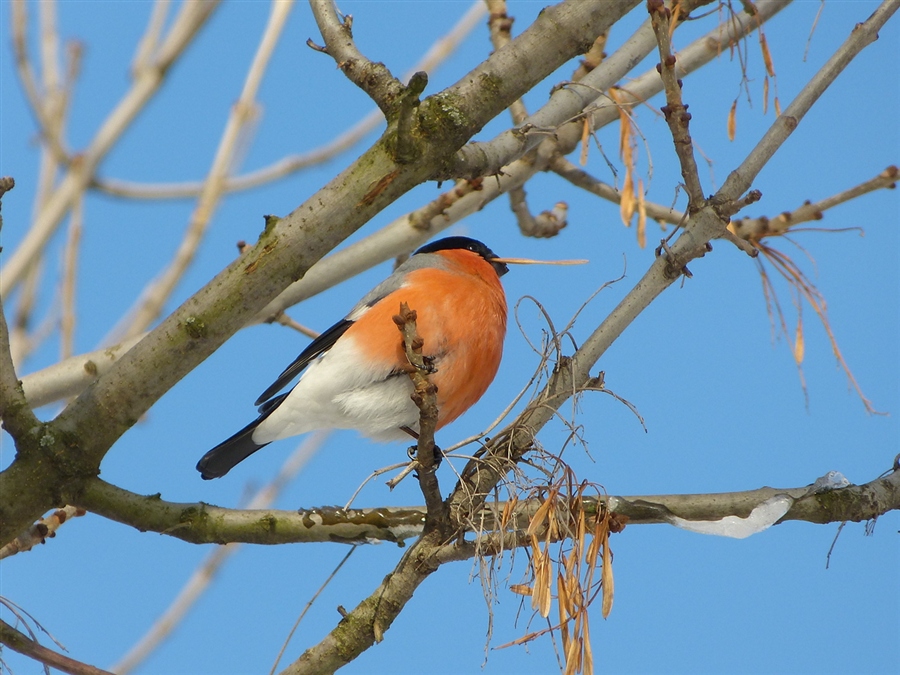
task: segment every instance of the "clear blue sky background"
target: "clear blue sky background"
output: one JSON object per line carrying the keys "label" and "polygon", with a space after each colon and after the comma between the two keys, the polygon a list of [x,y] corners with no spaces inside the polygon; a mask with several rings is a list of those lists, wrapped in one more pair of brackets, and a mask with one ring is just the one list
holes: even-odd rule
{"label": "clear blue sky background", "polygon": [[[807,407],[789,348],[781,338],[773,343],[756,265],[725,242],[691,266],[695,278],[671,287],[601,359],[608,386],[639,408],[647,433],[628,409],[607,395],[586,395],[576,413],[591,455],[574,446],[566,455],[581,477],[600,483],[612,494],[692,493],[806,485],[832,469],[861,484],[887,470],[900,447],[898,381],[899,209],[897,191],[881,191],[827,212],[823,227],[864,229],[838,234],[807,232],[794,237],[815,259],[815,266],[786,241],[774,244],[800,261],[823,293],[840,347],[868,398],[888,416],[868,416],[832,356],[827,337],[810,309],[805,306]],[[824,561],[838,527],[789,522],[741,542],[689,533],[666,526],[633,526],[614,539],[616,599],[608,621],[593,612],[592,639],[597,670],[612,673],[721,672],[896,673],[900,630],[898,517],[896,511],[879,520],[871,537],[860,523],[844,527],[826,571]],[[36,616],[78,659],[109,667],[147,630],[212,547],[191,545],[88,516],[66,525],[48,545],[2,563],[1,592]],[[163,398],[109,453],[101,468],[105,479],[137,493],[161,493],[165,499],[239,505],[249,485],[266,481],[296,444],[278,442],[221,480],[202,483],[193,467],[199,455],[253,417],[252,402],[306,342],[278,325],[243,330]],[[338,545],[242,547],[174,634],[138,672],[145,673],[266,673],[299,612],[347,550]],[[755,183],[765,197],[746,214],[772,216],[855,185],[900,160],[898,129],[900,21],[896,16],[822,99]],[[150,182],[200,179],[205,173],[269,12],[263,1],[223,5],[162,90],[101,167],[103,176]],[[510,302],[533,294],[562,326],[595,289],[627,268],[626,279],[602,293],[583,311],[571,332],[582,341],[645,272],[659,231],[650,227],[650,247],[640,250],[612,206],[546,174],[529,183],[529,200],[535,213],[562,199],[569,203],[569,225],[556,240],[538,241],[522,238],[503,198],[450,230],[482,239],[503,256],[591,258],[582,268],[515,268],[504,280]],[[138,205],[97,195],[87,200],[78,299],[77,351],[91,351],[173,253],[194,203],[189,200]],[[242,168],[255,169],[333,138],[371,109],[371,103],[304,40],[319,37],[307,5],[298,3],[261,90],[263,116]],[[355,673],[477,672],[484,661],[488,611],[472,563],[445,565],[425,583],[384,639],[345,670]],[[72,147],[82,147],[125,90],[133,43],[141,35],[151,4],[64,2],[59,7],[61,32],[87,46],[68,131]],[[762,63],[755,37],[749,44],[752,105],[739,97],[737,141],[726,140],[726,116],[739,88],[739,69],[726,55],[684,84],[695,140],[713,166],[700,166],[705,192],[713,193],[775,118],[762,112]],[[170,311],[233,259],[236,240],[256,240],[265,213],[289,213],[367,146],[361,145],[345,156],[264,189],[227,197]],[[363,52],[401,74],[468,8],[467,2],[342,2]],[[828,2],[803,59],[819,2],[796,2],[766,27],[784,107],[876,2]],[[9,2],[0,4],[0,173],[16,177],[18,187],[4,199],[3,262],[17,245],[30,219],[37,167],[33,125],[14,74],[9,41]],[[372,445],[349,432],[335,434],[278,501],[281,509],[343,503],[371,470],[403,458],[401,445]],[[301,625],[285,657],[291,660],[336,624],[336,605],[353,608],[392,568],[403,551],[386,544],[359,548]],[[537,359],[513,324],[499,377],[482,402],[438,438],[445,446],[486,426],[524,384]],[[327,328],[391,268],[385,264],[291,310],[297,320],[319,329]],[[670,204],[679,178],[665,124],[644,108],[638,118],[654,154],[649,200]],[[544,639],[528,647],[489,651],[485,673],[547,673],[557,668],[551,643]],[[431,78],[427,94],[455,82],[489,53],[487,29],[482,25]],[[494,647],[527,633],[530,614],[501,582],[494,611]],[[364,489],[357,506],[421,502],[414,480],[390,493],[378,480]],[[430,183],[402,198],[357,234],[360,238],[439,194]],[[543,4],[511,1],[516,33],[529,24]],[[542,105],[553,82],[570,77],[569,64],[525,99],[530,111]],[[54,363],[59,345],[51,342],[22,368],[25,374]],[[38,672],[36,665],[4,650],[3,658],[18,674]],[[598,134],[608,156],[616,158],[618,128],[608,127]],[[561,423],[542,432],[544,446],[558,448],[566,431]],[[707,19],[678,33],[677,47],[712,27]],[[588,170],[612,183],[605,161],[593,150]],[[528,307],[522,320],[532,340],[542,326]],[[779,282],[780,299],[793,324],[795,316],[787,288]],[[503,115],[482,134],[487,139],[510,124]],[[4,433],[2,467],[12,460],[12,442]],[[524,558],[521,554],[508,578],[520,582]],[[627,36],[618,26],[610,37],[610,51]],[[452,472],[440,471],[443,490],[452,487]],[[56,266],[61,236],[46,264]],[[633,28],[645,15],[640,8],[628,20]]]}

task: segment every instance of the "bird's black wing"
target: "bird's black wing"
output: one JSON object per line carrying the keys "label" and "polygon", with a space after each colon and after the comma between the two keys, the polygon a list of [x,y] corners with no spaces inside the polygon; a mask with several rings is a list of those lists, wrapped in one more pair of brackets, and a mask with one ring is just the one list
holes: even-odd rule
{"label": "bird's black wing", "polygon": [[269,443],[256,443],[252,437],[254,431],[278,406],[288,395],[282,394],[266,402],[261,408],[259,417],[241,430],[206,453],[198,463],[196,467],[204,480],[222,477],[236,465]]}
{"label": "bird's black wing", "polygon": [[300,373],[311,361],[331,348],[342,335],[354,322],[349,319],[343,319],[322,333],[314,339],[265,391],[259,396],[254,405],[261,406],[284,387]]}

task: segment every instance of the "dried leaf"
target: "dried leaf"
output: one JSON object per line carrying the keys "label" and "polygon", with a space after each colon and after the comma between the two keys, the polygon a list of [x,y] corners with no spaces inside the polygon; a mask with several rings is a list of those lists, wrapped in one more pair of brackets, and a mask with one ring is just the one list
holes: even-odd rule
{"label": "dried leaf", "polygon": [[732,105],[728,116],[727,125],[727,132],[729,141],[734,141],[736,133],[736,119],[737,99],[735,99]]}

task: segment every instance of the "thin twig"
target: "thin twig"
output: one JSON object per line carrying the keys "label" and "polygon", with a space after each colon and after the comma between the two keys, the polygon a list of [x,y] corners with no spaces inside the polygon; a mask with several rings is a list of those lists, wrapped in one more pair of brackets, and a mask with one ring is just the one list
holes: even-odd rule
{"label": "thin twig", "polygon": [[255,117],[255,99],[273,53],[294,3],[293,0],[281,0],[271,4],[270,15],[244,81],[240,96],[233,106],[199,199],[191,216],[183,239],[170,263],[160,276],[144,288],[139,300],[126,314],[108,338],[103,341],[107,344],[115,343],[144,332],[158,317],[169,298],[193,261],[211,219],[223,195],[223,183],[227,175],[232,171],[248,127]]}
{"label": "thin twig", "polygon": [[[209,587],[218,571],[240,548],[240,544],[229,544],[215,549],[204,559],[184,585],[170,605],[144,635],[112,669],[118,675],[124,675],[132,671],[142,663],[162,644],[185,617],[190,609]],[[273,479],[256,493],[247,505],[248,510],[267,509],[283,490],[296,476],[322,445],[329,432],[317,432],[304,439],[287,459]]]}
{"label": "thin twig", "polygon": [[160,87],[171,67],[180,57],[222,0],[209,0],[205,2],[184,3],[159,49],[156,60],[138,75],[130,88],[104,121],[85,150],[79,153],[79,163],[71,166],[57,188],[43,206],[23,239],[9,257],[0,280],[0,297],[6,298],[13,289],[19,285],[30,266],[42,253],[46,244],[70,209],[74,200],[91,183],[96,169],[122,135]]}
{"label": "thin twig", "polygon": [[[241,176],[226,177],[222,187],[225,193],[249,190],[327,161],[352,147],[384,122],[384,116],[380,110],[375,108],[350,128],[326,144],[302,154],[287,156],[267,166],[247,173]],[[198,197],[203,187],[203,181],[147,184],[99,176],[92,185],[100,191],[117,196],[139,199],[177,199]],[[405,73],[403,80],[408,81],[414,73],[421,71],[432,72],[446,60],[477,25],[485,13],[484,2],[476,0],[451,29],[441,38]]]}
{"label": "thin twig", "polygon": [[83,198],[77,198],[73,205],[65,249],[63,267],[63,278],[61,283],[60,302],[61,306],[60,323],[60,360],[70,358],[74,351],[74,334],[76,318],[76,290],[80,244],[83,222]]}
{"label": "thin twig", "polygon": [[767,237],[784,235],[790,228],[802,223],[822,219],[826,210],[875,190],[895,187],[898,177],[898,167],[891,165],[874,178],[827,198],[814,203],[807,201],[801,206],[790,212],[786,211],[773,218],[762,217],[752,218],[745,217],[730,224],[729,229],[740,238],[758,242]]}
{"label": "thin twig", "polygon": [[648,0],[647,5],[659,49],[660,63],[657,67],[663,82],[666,98],[666,105],[661,108],[673,137],[675,151],[681,166],[681,173],[689,199],[688,212],[693,214],[706,204],[693,151],[693,144],[689,130],[690,115],[681,97],[681,83],[675,73],[676,56],[672,52],[670,37],[671,33],[671,11],[662,0]]}
{"label": "thin twig", "polygon": [[270,670],[270,675],[274,675],[279,663],[293,636],[303,619],[314,603],[320,595],[331,582],[343,566],[359,546],[354,543],[335,567],[330,574],[304,607],[288,634]]}
{"label": "thin twig", "polygon": [[28,637],[0,618],[0,643],[12,650],[29,657],[43,664],[73,675],[114,675],[109,672],[88,664],[78,661],[40,645],[37,641]]}
{"label": "thin twig", "polygon": [[31,550],[34,546],[45,543],[46,539],[55,537],[57,531],[61,525],[75,517],[85,516],[86,510],[72,506],[65,506],[64,508],[55,510],[52,514],[43,518],[23,533],[0,548],[0,560],[25,551]]}

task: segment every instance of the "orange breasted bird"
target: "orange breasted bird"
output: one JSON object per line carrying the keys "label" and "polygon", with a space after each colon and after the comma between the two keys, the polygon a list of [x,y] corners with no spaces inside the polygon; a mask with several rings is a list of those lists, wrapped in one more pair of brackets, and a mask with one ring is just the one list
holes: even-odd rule
{"label": "orange breasted bird", "polygon": [[[410,397],[413,391],[401,338],[393,319],[403,302],[417,312],[417,330],[424,342],[423,354],[430,358],[436,370],[429,378],[437,388],[437,430],[456,419],[481,398],[493,380],[500,364],[507,319],[507,304],[500,277],[508,271],[506,263],[535,261],[500,258],[481,242],[456,235],[423,246],[361,300],[346,317],[314,339],[257,400],[259,418],[205,454],[196,466],[205,480],[220,477],[257,450],[274,441],[322,428],[355,429],[367,437],[380,441],[409,438],[407,429],[417,432],[420,412]],[[299,374],[301,378],[288,393],[278,393]]]}

